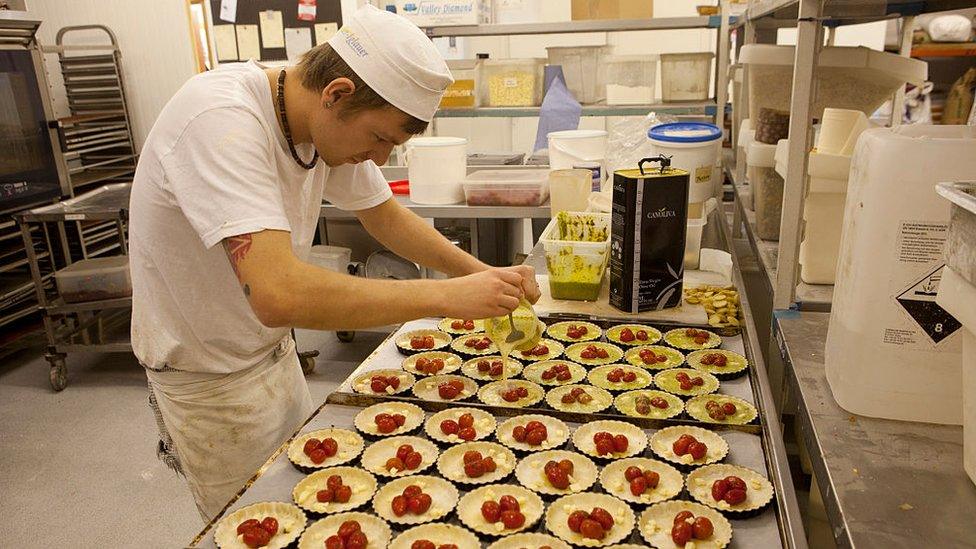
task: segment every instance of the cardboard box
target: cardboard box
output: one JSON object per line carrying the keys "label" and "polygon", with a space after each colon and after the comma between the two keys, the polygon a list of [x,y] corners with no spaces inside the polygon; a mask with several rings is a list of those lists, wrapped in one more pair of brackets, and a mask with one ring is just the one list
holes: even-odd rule
{"label": "cardboard box", "polygon": [[653,0],[572,0],[572,20],[615,19],[644,19],[653,17]]}
{"label": "cardboard box", "polygon": [[396,0],[396,2],[386,2],[386,4],[394,4],[396,8],[396,13],[406,18],[421,28],[426,27],[476,25],[490,22],[491,7],[489,0]]}

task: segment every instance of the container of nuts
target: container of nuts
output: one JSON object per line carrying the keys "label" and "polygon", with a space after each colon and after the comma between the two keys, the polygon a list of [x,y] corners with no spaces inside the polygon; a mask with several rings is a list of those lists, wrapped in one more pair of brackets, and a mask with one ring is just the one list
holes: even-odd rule
{"label": "container of nuts", "polygon": [[542,98],[542,71],[545,60],[532,58],[520,59],[496,60],[489,59],[484,61],[482,67],[482,77],[480,85],[482,89],[481,100],[482,105],[494,107],[537,106],[541,104]]}
{"label": "container of nuts", "polygon": [[726,327],[738,327],[740,323],[739,315],[741,308],[739,294],[734,286],[725,287],[705,285],[691,288],[684,288],[685,301],[690,304],[701,304],[708,316],[708,322],[710,326],[721,328]]}

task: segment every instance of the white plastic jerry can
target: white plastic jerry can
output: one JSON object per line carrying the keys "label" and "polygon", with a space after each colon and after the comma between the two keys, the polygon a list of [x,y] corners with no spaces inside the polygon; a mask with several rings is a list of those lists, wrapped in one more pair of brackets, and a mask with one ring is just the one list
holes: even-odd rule
{"label": "white plastic jerry can", "polygon": [[949,424],[962,424],[961,323],[935,302],[945,263],[943,253],[949,221],[949,205],[936,194],[935,183],[967,178],[976,172],[976,126],[917,126],[872,129],[863,133],[855,149],[850,176],[825,356],[826,376],[838,405],[853,413],[883,418]]}

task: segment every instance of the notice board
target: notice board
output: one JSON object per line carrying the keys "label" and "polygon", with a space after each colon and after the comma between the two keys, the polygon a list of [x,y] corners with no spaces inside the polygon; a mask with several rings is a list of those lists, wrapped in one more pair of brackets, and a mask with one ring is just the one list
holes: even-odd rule
{"label": "notice board", "polygon": [[[293,29],[300,28],[307,29],[311,36],[312,47],[317,46],[315,24],[334,23],[337,28],[342,26],[341,0],[316,0],[314,20],[299,19],[299,10],[300,0],[236,0],[236,15],[233,23],[220,19],[222,0],[209,0],[213,26],[260,25],[260,12],[271,10],[280,12],[284,29]],[[265,47],[265,40],[262,36],[260,51],[260,61],[282,61],[287,60],[286,47]],[[223,58],[222,62],[233,60]]]}

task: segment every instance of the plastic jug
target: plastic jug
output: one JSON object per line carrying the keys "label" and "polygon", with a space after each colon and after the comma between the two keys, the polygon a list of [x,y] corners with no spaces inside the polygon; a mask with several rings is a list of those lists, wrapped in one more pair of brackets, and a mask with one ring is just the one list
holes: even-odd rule
{"label": "plastic jug", "polygon": [[915,125],[864,131],[855,148],[850,175],[831,315],[825,354],[826,376],[837,404],[850,412],[875,417],[936,423],[958,424],[962,423],[961,324],[935,302],[945,260],[943,254],[949,218],[949,205],[936,194],[936,182],[966,178],[976,171],[976,127]]}
{"label": "plastic jug", "polygon": [[587,204],[592,188],[592,171],[585,169],[560,169],[550,171],[549,180],[551,217],[555,218],[560,211],[583,211],[587,208]]}

